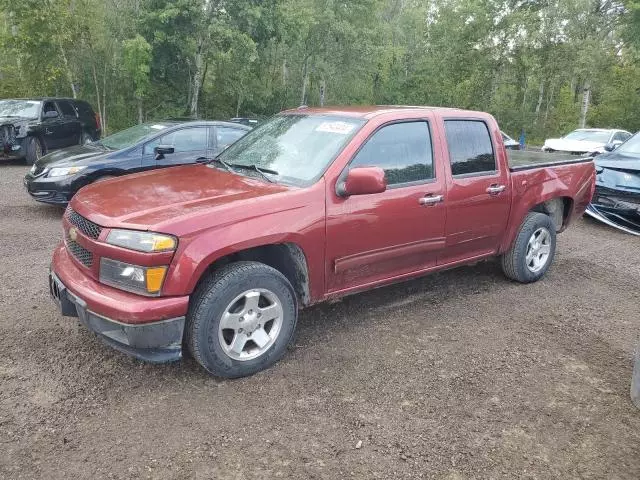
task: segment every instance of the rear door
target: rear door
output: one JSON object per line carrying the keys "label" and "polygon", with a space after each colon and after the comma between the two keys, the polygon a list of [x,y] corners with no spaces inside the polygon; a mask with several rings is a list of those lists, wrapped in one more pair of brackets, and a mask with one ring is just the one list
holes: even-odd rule
{"label": "rear door", "polygon": [[57,102],[58,108],[62,115],[62,126],[63,136],[61,139],[61,146],[65,147],[79,144],[82,131],[82,127],[76,111],[72,104],[68,101],[64,100],[58,100]]}
{"label": "rear door", "polygon": [[[162,136],[145,144],[143,152],[143,165],[148,168],[161,168],[171,166],[194,163],[199,159],[207,159],[208,137],[209,128],[205,126],[198,126],[196,127],[185,127],[169,132]],[[160,145],[174,147],[174,153],[161,156],[157,158],[153,148]]]}
{"label": "rear door", "polygon": [[388,187],[384,193],[351,196],[346,198],[336,196],[335,185],[327,185],[327,244],[326,248],[327,268],[326,275],[329,292],[344,291],[393,279],[435,266],[437,256],[444,245],[445,210],[444,205],[445,185],[443,172],[438,169],[432,142],[433,132],[428,118],[408,121],[392,122],[378,127],[367,139],[346,168],[377,166],[385,171]]}
{"label": "rear door", "polygon": [[[510,184],[505,159],[496,157],[505,153],[501,150],[497,152],[493,145],[499,144],[492,137],[488,124],[482,119],[452,118],[444,120],[447,155],[450,167],[447,180],[446,223],[446,248],[437,261],[441,265],[493,253],[497,250],[507,226],[510,204]],[[496,130],[495,135],[501,135]]]}

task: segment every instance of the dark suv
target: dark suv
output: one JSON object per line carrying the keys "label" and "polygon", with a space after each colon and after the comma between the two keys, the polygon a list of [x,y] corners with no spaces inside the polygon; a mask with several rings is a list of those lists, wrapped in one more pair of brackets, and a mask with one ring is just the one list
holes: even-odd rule
{"label": "dark suv", "polygon": [[100,118],[86,101],[61,98],[36,98],[34,99],[10,99],[0,100],[0,158],[25,159],[28,164],[32,164],[48,151],[77,144],[85,144],[100,138],[101,130]]}

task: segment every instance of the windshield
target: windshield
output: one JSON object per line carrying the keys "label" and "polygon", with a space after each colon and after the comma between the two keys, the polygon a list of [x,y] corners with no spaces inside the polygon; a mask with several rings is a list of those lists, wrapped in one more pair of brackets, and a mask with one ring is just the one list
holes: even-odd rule
{"label": "windshield", "polygon": [[239,140],[222,153],[218,158],[230,165],[254,167],[273,172],[274,179],[297,184],[307,184],[318,178],[329,164],[365,122],[358,119],[334,116],[312,116],[301,114],[276,116]]}
{"label": "windshield", "polygon": [[587,130],[577,130],[568,134],[563,138],[570,140],[574,140],[587,141],[601,143],[607,143],[611,134],[609,131]]}
{"label": "windshield", "polygon": [[40,113],[41,102],[37,101],[21,100],[0,100],[0,117],[15,117],[38,118]]}
{"label": "windshield", "polygon": [[140,124],[112,135],[106,137],[100,141],[101,144],[110,149],[117,150],[131,146],[142,140],[146,137],[159,132],[167,128],[169,125],[159,124]]}
{"label": "windshield", "polygon": [[616,152],[621,152],[631,154],[640,154],[640,133],[637,133],[630,138],[616,149]]}

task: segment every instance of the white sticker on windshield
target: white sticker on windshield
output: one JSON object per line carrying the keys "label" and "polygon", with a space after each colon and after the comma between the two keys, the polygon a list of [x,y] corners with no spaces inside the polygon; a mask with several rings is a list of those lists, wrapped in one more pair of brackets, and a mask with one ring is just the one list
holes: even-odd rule
{"label": "white sticker on windshield", "polygon": [[151,125],[150,128],[155,129],[162,130],[160,129],[164,129],[167,127],[163,125],[159,125],[155,124],[157,125]]}
{"label": "white sticker on windshield", "polygon": [[315,129],[316,131],[346,135],[350,133],[354,129],[354,125],[346,122],[338,121],[332,122],[323,122]]}

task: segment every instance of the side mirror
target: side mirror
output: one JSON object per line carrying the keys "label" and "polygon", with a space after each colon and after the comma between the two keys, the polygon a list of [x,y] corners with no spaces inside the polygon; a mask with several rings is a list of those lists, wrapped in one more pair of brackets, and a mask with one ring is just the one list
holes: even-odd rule
{"label": "side mirror", "polygon": [[157,160],[163,159],[165,155],[172,154],[176,151],[175,150],[174,146],[170,145],[159,145],[154,148],[155,158]]}
{"label": "side mirror", "polygon": [[610,152],[614,151],[614,150],[620,146],[623,142],[619,141],[616,141],[609,143],[604,146],[605,151]]}
{"label": "side mirror", "polygon": [[381,193],[386,191],[387,183],[384,171],[378,167],[357,167],[349,170],[345,179],[337,184],[337,194],[342,197],[347,197],[353,195],[360,195]]}
{"label": "side mirror", "polygon": [[58,116],[58,112],[54,110],[50,110],[45,112],[44,113],[44,118],[57,118]]}

